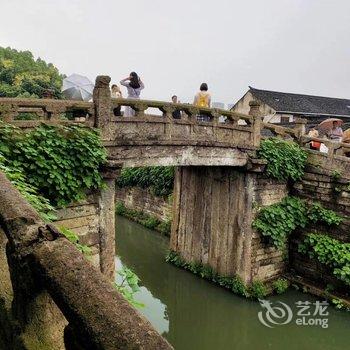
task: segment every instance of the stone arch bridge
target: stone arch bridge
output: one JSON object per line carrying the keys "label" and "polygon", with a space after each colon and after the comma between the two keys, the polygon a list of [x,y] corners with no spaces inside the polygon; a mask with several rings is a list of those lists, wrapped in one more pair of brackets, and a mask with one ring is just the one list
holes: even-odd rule
{"label": "stone arch bridge", "polygon": [[[281,276],[285,268],[282,253],[271,247],[266,247],[251,225],[258,207],[278,202],[287,194],[286,184],[266,178],[263,173],[265,162],[258,159],[256,153],[265,132],[281,137],[295,140],[303,145],[311,140],[304,135],[305,123],[300,119],[293,129],[262,123],[258,103],[252,102],[249,116],[221,109],[198,108],[193,105],[141,100],[112,99],[109,87],[110,77],[100,75],[96,80],[93,102],[0,98],[0,119],[24,129],[30,129],[40,124],[79,124],[100,128],[103,143],[108,152],[108,164],[102,169],[106,185],[96,200],[78,208],[84,217],[74,217],[74,206],[60,215],[61,223],[84,222],[79,228],[82,234],[92,234],[90,218],[94,220],[93,232],[98,248],[98,265],[105,278],[95,270],[75,252],[52,225],[45,225],[4,176],[0,174],[0,220],[2,279],[7,281],[0,295],[4,306],[0,338],[7,339],[7,344],[20,344],[17,349],[32,349],[25,337],[35,337],[32,329],[45,328],[40,334],[52,334],[45,340],[52,348],[83,349],[115,349],[124,348],[147,349],[171,349],[170,345],[153,330],[151,325],[137,314],[107,283],[114,278],[115,232],[114,198],[116,177],[122,167],[159,166],[169,165],[176,166],[173,219],[170,248],[180,254],[186,261],[207,264],[223,276],[239,275],[247,285],[256,279],[263,281]],[[328,154],[310,153],[321,167],[330,171],[335,168],[349,171],[349,164],[344,155],[350,151],[348,144],[336,144],[323,140],[328,146]],[[113,109],[120,106],[130,106],[135,112],[135,117],[114,116]],[[208,122],[197,121],[197,114],[210,116]],[[52,320],[56,320],[61,333],[52,330]],[[172,114],[176,109],[181,111],[181,119],[174,119]]]}

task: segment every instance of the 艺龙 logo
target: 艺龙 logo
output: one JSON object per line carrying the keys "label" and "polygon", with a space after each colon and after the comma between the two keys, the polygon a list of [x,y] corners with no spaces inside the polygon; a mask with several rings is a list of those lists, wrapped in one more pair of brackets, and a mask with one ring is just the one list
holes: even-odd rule
{"label": "\u827a\u9f99 logo", "polygon": [[284,325],[290,323],[293,317],[293,313],[290,307],[286,304],[282,302],[276,302],[280,305],[272,305],[273,303],[267,300],[263,300],[259,299],[260,305],[266,310],[258,312],[258,317],[260,322],[264,325],[269,328],[273,328],[277,325]]}

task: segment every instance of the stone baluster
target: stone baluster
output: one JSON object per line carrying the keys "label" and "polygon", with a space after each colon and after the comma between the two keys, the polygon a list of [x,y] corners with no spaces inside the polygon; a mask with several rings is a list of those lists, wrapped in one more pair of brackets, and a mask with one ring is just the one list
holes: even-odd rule
{"label": "stone baluster", "polygon": [[148,106],[146,104],[142,103],[141,103],[137,101],[135,104],[130,107],[133,109],[134,109],[136,118],[137,117],[141,117],[145,115],[145,111],[147,110]]}
{"label": "stone baluster", "polygon": [[50,105],[52,104],[48,105],[45,108],[46,119],[50,120],[55,121],[59,120],[61,115],[62,114],[66,112],[66,107],[63,105]]}
{"label": "stone baluster", "polygon": [[186,114],[188,115],[188,119],[191,120],[196,121],[196,118],[199,114],[200,113],[198,108],[197,108],[193,106],[192,106],[188,108],[187,107]]}
{"label": "stone baluster", "polygon": [[249,115],[253,117],[253,134],[252,136],[253,146],[258,147],[260,146],[261,139],[262,121],[262,115],[260,111],[260,103],[254,100],[249,102],[249,107],[250,105]]}
{"label": "stone baluster", "polygon": [[159,107],[160,111],[163,113],[163,117],[167,118],[169,121],[173,121],[173,115],[172,115],[175,110],[176,110],[176,106],[175,105],[173,106],[169,104],[170,105],[165,105],[161,107]]}
{"label": "stone baluster", "polygon": [[296,125],[294,129],[296,132],[297,137],[300,142],[301,136],[302,136],[306,134],[306,129],[307,119],[298,117],[298,118],[295,119],[295,123]]}

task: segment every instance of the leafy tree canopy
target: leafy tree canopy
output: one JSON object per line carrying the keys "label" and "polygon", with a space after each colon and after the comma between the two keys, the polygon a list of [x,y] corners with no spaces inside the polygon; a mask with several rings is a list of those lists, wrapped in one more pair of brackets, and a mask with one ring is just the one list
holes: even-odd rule
{"label": "leafy tree canopy", "polygon": [[48,89],[52,90],[55,97],[60,99],[61,93],[62,80],[64,76],[60,74],[57,68],[51,63],[47,63],[43,60],[39,58],[35,60],[32,53],[29,51],[18,51],[14,49],[0,47],[0,97],[24,97],[39,98],[43,97],[43,92]]}

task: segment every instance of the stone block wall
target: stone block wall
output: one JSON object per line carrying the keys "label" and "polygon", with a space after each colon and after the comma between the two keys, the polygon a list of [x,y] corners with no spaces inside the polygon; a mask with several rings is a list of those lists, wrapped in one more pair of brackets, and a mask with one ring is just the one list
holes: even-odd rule
{"label": "stone block wall", "polygon": [[328,227],[320,225],[308,227],[304,230],[300,230],[294,233],[291,238],[289,250],[290,267],[293,274],[299,276],[323,288],[328,284],[331,284],[341,290],[349,292],[349,287],[345,285],[333,276],[332,270],[324,265],[309,257],[298,252],[298,246],[307,233],[323,233],[343,242],[350,243],[350,219],[346,218],[350,213],[350,176],[346,173],[337,172],[313,166],[307,166],[303,179],[295,184],[292,190],[292,194],[313,202],[318,201],[326,208],[333,210],[340,215],[346,217],[341,225],[334,227]]}
{"label": "stone block wall", "polygon": [[[252,248],[251,252],[252,270],[252,279],[255,280],[266,281],[280,277],[287,269],[287,253],[278,249],[260,234],[254,231],[252,238]],[[256,217],[258,210],[263,207],[272,205],[280,202],[285,197],[288,195],[288,190],[287,186],[284,182],[280,182],[276,180],[267,178],[261,174],[257,174],[255,177],[254,196],[255,200],[253,204],[253,216]]]}
{"label": "stone block wall", "polygon": [[166,221],[172,218],[172,202],[171,198],[167,197],[160,197],[155,195],[151,193],[150,189],[145,189],[138,187],[132,187],[120,188],[116,187],[116,202],[121,202],[128,208],[140,211],[155,217],[162,221]]}
{"label": "stone block wall", "polygon": [[79,242],[90,247],[92,250],[92,257],[91,261],[93,262],[94,266],[99,267],[100,263],[99,255],[100,251],[99,222],[99,215],[100,211],[99,204],[99,197],[97,192],[93,194],[89,194],[85,200],[78,203],[74,203],[63,209],[58,210],[57,215],[57,220],[54,224],[58,227],[64,227],[71,230],[79,236]]}

